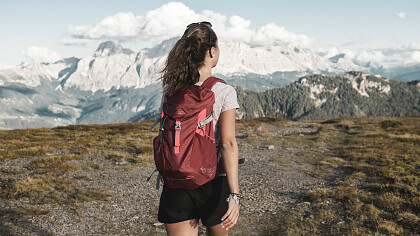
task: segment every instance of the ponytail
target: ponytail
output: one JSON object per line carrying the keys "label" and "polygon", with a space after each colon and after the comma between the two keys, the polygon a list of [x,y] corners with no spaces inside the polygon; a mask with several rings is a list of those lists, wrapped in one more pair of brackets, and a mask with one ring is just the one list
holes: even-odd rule
{"label": "ponytail", "polygon": [[183,36],[177,41],[169,53],[164,66],[161,72],[163,76],[159,77],[163,84],[164,89],[164,93],[171,95],[175,93],[183,91],[189,88],[199,81],[200,76],[199,69],[204,64],[206,53],[210,48],[216,46],[217,36],[211,28],[198,24],[190,27],[185,31]]}

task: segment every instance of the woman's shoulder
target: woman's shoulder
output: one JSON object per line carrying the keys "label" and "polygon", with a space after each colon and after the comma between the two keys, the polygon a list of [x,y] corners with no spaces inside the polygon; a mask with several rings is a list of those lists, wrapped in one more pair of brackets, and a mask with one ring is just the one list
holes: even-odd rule
{"label": "woman's shoulder", "polygon": [[218,82],[214,85],[212,90],[215,92],[227,92],[229,93],[236,92],[235,88],[231,85],[227,83],[219,82]]}
{"label": "woman's shoulder", "polygon": [[217,104],[216,106],[220,107],[220,112],[222,112],[235,108],[239,109],[239,105],[237,101],[237,96],[235,88],[231,85],[220,82],[219,82],[214,85],[214,86],[212,90],[215,94],[216,95],[216,99],[215,104]]}

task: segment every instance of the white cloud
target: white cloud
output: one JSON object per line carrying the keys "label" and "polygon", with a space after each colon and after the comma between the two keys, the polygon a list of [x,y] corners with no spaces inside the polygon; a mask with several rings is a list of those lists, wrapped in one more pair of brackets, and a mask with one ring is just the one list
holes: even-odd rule
{"label": "white cloud", "polygon": [[372,66],[380,67],[378,66],[391,67],[400,65],[415,64],[420,63],[420,48],[418,44],[414,43],[404,44],[397,46],[384,48],[370,49],[350,49],[337,46],[329,48],[321,52],[322,57],[326,59],[340,54],[344,54],[344,58],[350,60],[358,65],[363,66],[368,63]]}
{"label": "white cloud", "polygon": [[414,51],[411,56],[411,59],[415,62],[420,63],[420,51]]}
{"label": "white cloud", "polygon": [[0,64],[0,70],[9,69],[15,68],[18,66],[14,65],[2,64]]}
{"label": "white cloud", "polygon": [[94,40],[105,40],[114,39],[120,41],[134,40],[145,41],[149,41],[150,40],[159,42],[165,39],[182,34],[187,22],[191,22],[198,21],[201,17],[182,3],[171,2],[154,10],[148,11],[145,16],[136,16],[131,12],[120,12],[113,16],[108,16],[95,25],[93,26],[88,25],[76,26],[70,25],[68,31],[72,38],[70,39],[62,39],[61,42],[67,45],[71,44],[82,45],[86,44]]}
{"label": "white cloud", "polygon": [[406,13],[402,12],[398,12],[397,14],[396,12],[396,16],[399,18],[404,20],[405,18],[406,20]]}
{"label": "white cloud", "polygon": [[166,4],[155,10],[147,12],[141,23],[142,27],[140,32],[142,37],[149,38],[171,37],[176,36],[182,34],[185,29],[186,25],[192,22],[196,22],[200,20],[201,16],[188,7],[182,3],[175,2],[171,2]]}
{"label": "white cloud", "polygon": [[354,57],[354,60],[357,64],[362,65],[371,62],[382,62],[387,60],[387,57],[380,51],[373,50],[371,51],[362,51],[356,54],[358,55]]}
{"label": "white cloud", "polygon": [[407,44],[403,44],[402,43],[401,48],[408,50],[420,50],[420,44],[413,42]]}
{"label": "white cloud", "polygon": [[90,43],[95,42],[96,42],[95,40],[82,38],[69,38],[71,39],[66,38],[62,38],[61,40],[60,38],[60,43],[62,43],[64,45],[70,45],[85,46]]}
{"label": "white cloud", "polygon": [[123,13],[120,12],[113,16],[107,17],[100,22],[94,26],[85,25],[83,26],[76,26],[70,25],[68,30],[74,38],[83,39],[89,39],[112,38],[119,38],[121,39],[135,37],[139,33],[142,16],[136,17],[131,12]]}
{"label": "white cloud", "polygon": [[308,47],[314,40],[304,35],[295,34],[295,33],[287,31],[283,26],[280,27],[273,23],[271,23],[261,27],[256,31],[254,36],[252,39],[253,42],[263,44],[278,41],[282,42],[286,42],[297,45]]}
{"label": "white cloud", "polygon": [[69,26],[68,31],[71,37],[70,39],[62,39],[61,42],[67,45],[73,44],[80,45],[84,45],[90,42],[89,40],[103,40],[114,39],[120,41],[126,41],[151,42],[158,43],[165,39],[177,36],[181,36],[188,24],[192,22],[209,21],[213,24],[213,28],[221,41],[235,41],[259,44],[270,44],[274,42],[285,42],[297,45],[308,46],[313,40],[304,35],[297,34],[287,31],[284,27],[271,23],[256,29],[251,28],[251,21],[235,15],[229,17],[206,9],[199,14],[182,3],[178,2],[170,2],[154,10],[149,11],[143,16],[136,16],[131,12],[120,12],[113,16],[108,16],[95,25]]}
{"label": "white cloud", "polygon": [[345,56],[352,59],[353,58],[356,56],[356,53],[353,51],[340,47],[334,46],[336,47],[332,47],[324,51],[325,55],[324,56],[325,58],[329,58],[340,54],[345,54]]}
{"label": "white cloud", "polygon": [[41,47],[31,46],[21,51],[21,53],[33,62],[41,62],[39,61],[46,62],[54,62],[62,58],[57,52],[47,48],[43,47]]}

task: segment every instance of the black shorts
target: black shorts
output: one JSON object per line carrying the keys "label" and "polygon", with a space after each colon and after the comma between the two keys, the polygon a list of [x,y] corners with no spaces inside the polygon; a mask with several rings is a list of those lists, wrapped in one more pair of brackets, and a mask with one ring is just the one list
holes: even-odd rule
{"label": "black shorts", "polygon": [[210,227],[218,224],[222,222],[221,219],[228,209],[228,204],[226,200],[230,192],[226,176],[218,176],[217,178],[195,189],[172,189],[164,186],[160,199],[158,215],[158,221],[162,223],[175,223],[192,219],[201,219],[204,226]]}

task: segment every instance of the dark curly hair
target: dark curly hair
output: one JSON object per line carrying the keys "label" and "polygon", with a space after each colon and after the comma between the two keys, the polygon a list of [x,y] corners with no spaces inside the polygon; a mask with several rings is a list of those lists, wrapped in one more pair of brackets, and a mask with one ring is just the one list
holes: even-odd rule
{"label": "dark curly hair", "polygon": [[213,47],[217,47],[217,37],[214,31],[208,26],[199,23],[195,23],[189,25],[182,36],[175,44],[169,53],[165,63],[164,68],[160,71],[161,75],[160,79],[164,88],[164,92],[170,96],[175,93],[184,91],[196,83],[197,83],[200,77],[199,68],[204,64],[206,52],[209,51]]}

